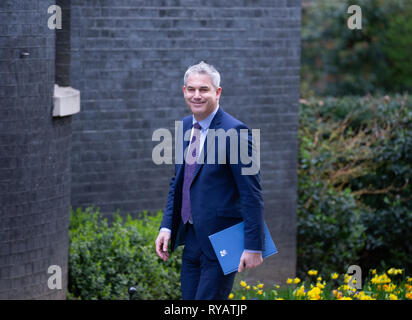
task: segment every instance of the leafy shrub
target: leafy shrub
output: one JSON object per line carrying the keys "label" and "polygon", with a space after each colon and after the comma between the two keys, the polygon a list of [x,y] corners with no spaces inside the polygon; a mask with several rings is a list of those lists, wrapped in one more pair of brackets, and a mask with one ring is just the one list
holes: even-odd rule
{"label": "leafy shrub", "polygon": [[315,267],[325,273],[331,273],[334,268],[344,272],[344,268],[351,264],[350,262],[358,261],[358,252],[363,248],[365,240],[362,235],[366,231],[361,219],[361,213],[353,196],[348,192],[338,192],[330,188],[325,187],[322,183],[313,183],[306,178],[305,181],[299,180],[300,196],[305,193],[304,198],[299,200],[298,223],[298,268],[297,273],[300,277],[307,269]]}
{"label": "leafy shrub", "polygon": [[409,51],[404,49],[412,47],[412,39],[410,36],[412,32],[412,7],[411,3],[407,3],[401,12],[390,17],[388,23],[388,27],[384,34],[383,42],[384,42],[383,50],[390,64],[391,69],[391,73],[387,80],[392,82],[391,83],[396,87],[400,89],[412,88],[412,66]]}
{"label": "leafy shrub", "polygon": [[[412,89],[412,61],[409,57],[412,44],[412,39],[409,35],[412,30],[412,6],[409,1],[397,0],[364,0],[348,1],[311,0],[303,2],[302,21],[302,48],[301,89],[305,96],[311,94],[340,96],[353,94],[362,95],[369,93],[379,94],[385,92],[399,92]],[[362,10],[362,30],[352,30],[347,27],[347,19],[351,16],[347,12],[349,5],[359,5]]]}
{"label": "leafy shrub", "polygon": [[410,272],[412,264],[412,252],[409,243],[412,236],[411,166],[412,162],[412,132],[410,125],[412,118],[412,108],[411,99],[401,96],[369,97],[349,97],[301,100],[299,139],[300,143],[299,152],[298,249],[298,273],[301,277],[305,269],[316,268],[325,274],[335,270],[345,272],[348,265],[357,264],[366,269],[377,268],[393,265]]}
{"label": "leafy shrub", "polygon": [[79,299],[129,299],[128,288],[133,285],[137,290],[133,298],[140,299],[180,299],[180,279],[179,274],[181,259],[181,253],[178,249],[165,263],[156,256],[154,244],[162,216],[160,212],[152,216],[144,212],[139,219],[133,219],[129,214],[124,220],[117,212],[113,217],[111,225],[101,215],[99,211],[90,206],[83,211],[80,207],[75,211],[71,210],[71,219],[69,231],[70,244],[69,259],[69,297]]}

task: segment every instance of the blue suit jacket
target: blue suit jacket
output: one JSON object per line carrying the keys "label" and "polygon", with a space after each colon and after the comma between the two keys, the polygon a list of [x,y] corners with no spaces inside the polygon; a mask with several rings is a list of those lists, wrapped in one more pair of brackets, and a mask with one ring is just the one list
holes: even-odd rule
{"label": "blue suit jacket", "polygon": [[[208,143],[207,136],[203,147],[205,160],[203,164],[197,164],[190,190],[191,204],[191,214],[196,235],[204,254],[211,259],[217,259],[208,236],[242,221],[245,221],[245,249],[254,250],[263,250],[264,242],[263,213],[263,203],[259,172],[254,175],[242,175],[241,169],[250,166],[242,163],[238,153],[238,164],[230,164],[230,139],[226,138],[226,164],[218,164],[218,140],[216,136],[214,143]],[[184,244],[185,232],[181,217],[182,193],[184,170],[184,164],[175,164],[175,174],[171,179],[167,202],[161,226],[171,229],[171,251],[175,250],[177,246]],[[249,155],[252,155],[252,139],[250,130],[240,121],[231,116],[220,107],[219,108],[210,125],[209,129],[221,129],[225,130],[234,129],[238,132],[238,141],[240,136],[239,129],[248,129],[248,141]],[[183,119],[183,133],[192,128],[192,116],[188,116]],[[215,164],[207,163],[206,158],[211,148],[215,148]],[[183,151],[187,148],[189,141],[183,141]]]}

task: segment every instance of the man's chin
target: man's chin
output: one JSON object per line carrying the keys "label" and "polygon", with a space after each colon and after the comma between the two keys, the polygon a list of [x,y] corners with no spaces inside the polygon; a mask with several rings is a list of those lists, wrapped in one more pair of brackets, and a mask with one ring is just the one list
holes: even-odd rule
{"label": "man's chin", "polygon": [[206,104],[196,105],[191,104],[190,107],[190,109],[193,114],[198,121],[202,120],[208,116],[212,111],[213,110],[208,109]]}
{"label": "man's chin", "polygon": [[206,109],[204,106],[206,105],[191,105],[191,108],[190,108],[193,114],[200,114],[205,113]]}

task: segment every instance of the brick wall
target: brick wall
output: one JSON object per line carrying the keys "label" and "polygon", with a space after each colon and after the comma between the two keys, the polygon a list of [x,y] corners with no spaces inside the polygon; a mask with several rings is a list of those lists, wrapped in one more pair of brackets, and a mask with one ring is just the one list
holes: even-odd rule
{"label": "brick wall", "polygon": [[279,281],[294,275],[296,254],[297,140],[300,55],[300,1],[286,0],[234,0],[230,1],[172,0],[116,0],[72,0],[71,22],[71,86],[82,91],[82,112],[73,120],[72,191],[72,203],[74,207],[96,204],[107,216],[116,211],[136,213],[146,209],[150,211],[162,210],[165,204],[172,170],[172,165],[155,166],[151,158],[152,148],[158,143],[150,141],[153,131],[159,128],[174,129],[174,122],[189,113],[183,99],[181,90],[183,74],[188,66],[203,60],[216,66],[221,73],[223,92],[221,107],[247,124],[250,128],[261,129],[261,167],[266,219],[280,253],[266,261],[262,267],[248,274],[246,278],[259,279],[266,282]]}
{"label": "brick wall", "polygon": [[[54,3],[48,0],[26,1],[1,0],[0,5],[0,299],[65,299],[67,283],[68,223],[70,200],[70,178],[71,118],[52,119],[52,99],[55,74],[54,70],[55,58],[55,32],[47,28],[48,17],[47,8]],[[62,269],[63,290],[50,290],[47,285],[47,281],[50,276],[47,272],[50,265],[59,265]],[[30,53],[24,58],[20,57],[21,52]]]}
{"label": "brick wall", "polygon": [[71,0],[56,0],[56,4],[61,8],[62,12],[62,29],[56,29],[55,62],[56,75],[55,78],[55,83],[63,87],[70,86],[70,50],[71,48],[70,43],[71,9]]}

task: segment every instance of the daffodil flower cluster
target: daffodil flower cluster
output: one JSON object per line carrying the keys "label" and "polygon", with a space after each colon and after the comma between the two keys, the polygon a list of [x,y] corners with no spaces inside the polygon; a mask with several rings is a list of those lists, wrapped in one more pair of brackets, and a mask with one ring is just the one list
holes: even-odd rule
{"label": "daffodil flower cluster", "polygon": [[[250,285],[244,280],[240,281],[240,287],[229,295],[229,299],[236,299],[283,300],[412,300],[412,278],[403,276],[404,270],[400,269],[391,268],[382,274],[378,274],[375,269],[369,271],[369,277],[365,279],[363,284],[362,289],[357,289],[350,285],[351,276],[346,274],[340,275],[336,272],[324,277],[320,275],[318,271],[313,269],[308,271],[306,279],[294,278],[287,278],[283,286],[276,285],[272,288],[264,290],[264,284],[259,282],[255,285]],[[352,285],[357,284],[353,278]]]}

